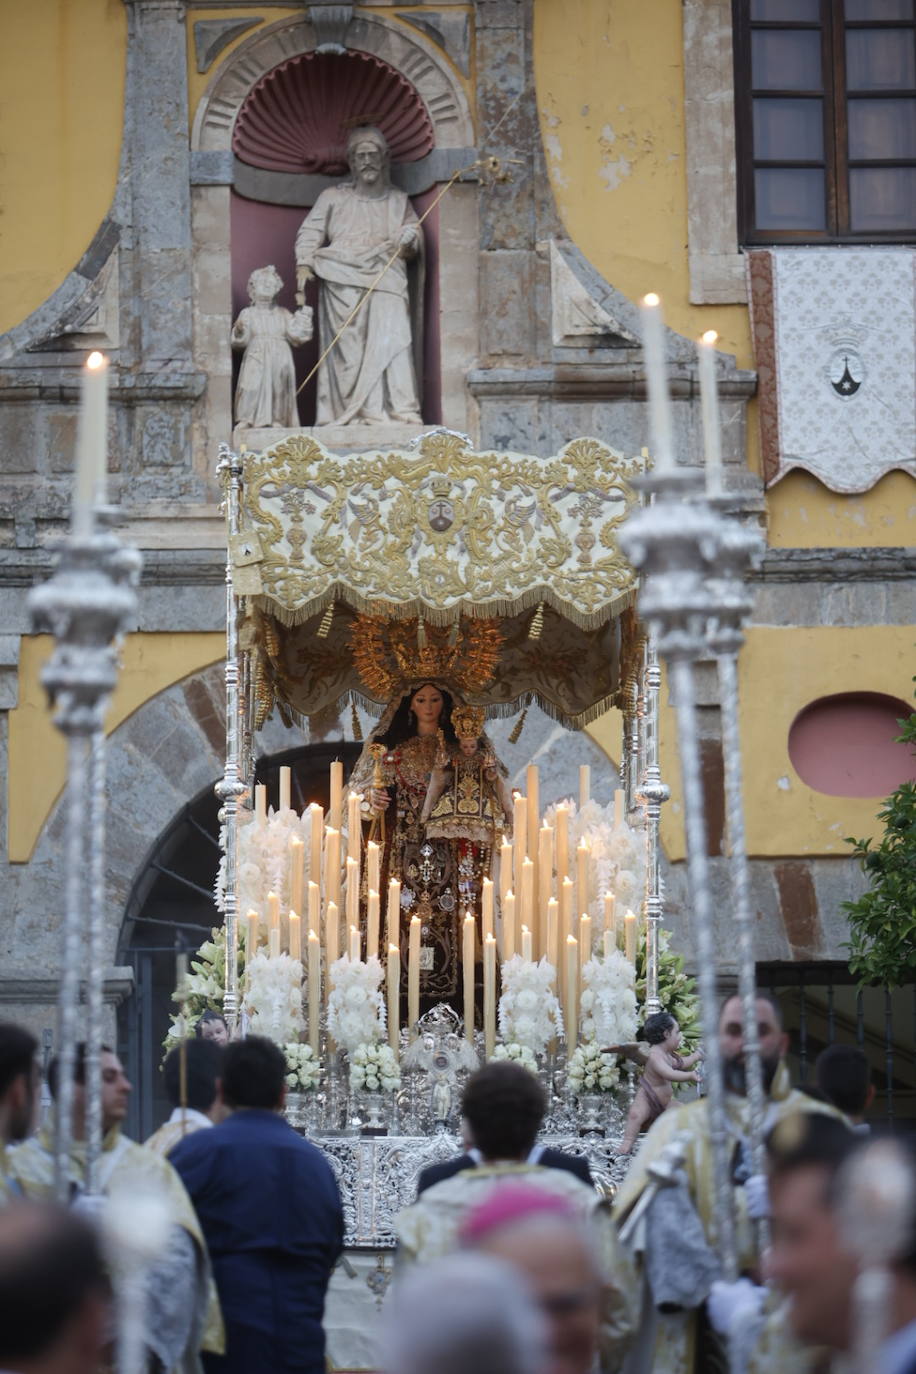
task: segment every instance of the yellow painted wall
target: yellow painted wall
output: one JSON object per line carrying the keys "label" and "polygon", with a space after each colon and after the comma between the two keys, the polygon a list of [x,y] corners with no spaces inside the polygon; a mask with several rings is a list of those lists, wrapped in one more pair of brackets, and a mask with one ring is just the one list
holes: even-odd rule
{"label": "yellow painted wall", "polygon": [[[9,713],[9,742],[8,797],[17,799],[9,808],[9,861],[28,862],[41,831],[64,786],[66,777],[66,744],[60,732],[54,727],[39,673],[54,644],[50,636],[33,636],[21,640],[18,706]],[[188,675],[221,660],[226,652],[224,633],[155,634],[139,633],[127,636],[122,651],[118,681],[105,722],[106,735],[111,733],[148,700]]]}
{"label": "yellow painted wall", "polygon": [[127,23],[124,0],[40,0],[30,4],[17,0],[0,0],[0,325],[0,333],[14,326],[44,302],[77,264],[110,207],[116,183],[122,133]]}
{"label": "yellow painted wall", "polygon": [[770,545],[776,547],[916,547],[916,481],[906,473],[895,471],[886,475],[869,491],[860,495],[842,495],[830,491],[812,475],[794,470],[769,490],[767,501]]}

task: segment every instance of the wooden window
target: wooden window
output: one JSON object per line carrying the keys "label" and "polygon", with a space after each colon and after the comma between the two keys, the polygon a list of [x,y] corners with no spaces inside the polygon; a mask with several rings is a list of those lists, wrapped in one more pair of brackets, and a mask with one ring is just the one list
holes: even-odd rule
{"label": "wooden window", "polygon": [[739,217],[744,244],[792,242],[916,242],[916,0],[734,0]]}

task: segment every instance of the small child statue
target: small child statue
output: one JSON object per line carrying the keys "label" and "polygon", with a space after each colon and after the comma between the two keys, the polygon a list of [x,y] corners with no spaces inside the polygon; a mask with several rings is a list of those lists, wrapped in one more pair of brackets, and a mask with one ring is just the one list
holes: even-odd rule
{"label": "small child statue", "polygon": [[700,1050],[689,1056],[681,1056],[676,1052],[681,1039],[680,1028],[675,1018],[668,1013],[661,1011],[647,1017],[642,1035],[650,1047],[647,1053],[635,1051],[644,1063],[642,1077],[628,1115],[620,1155],[630,1155],[640,1130],[646,1129],[666,1110],[679,1105],[673,1098],[672,1082],[700,1082],[699,1075],[692,1067],[703,1057]]}
{"label": "small child statue", "polygon": [[301,306],[294,314],[277,304],[277,298],[284,285],[275,266],[257,268],[249,277],[248,292],[251,305],[242,310],[232,328],[231,345],[235,350],[244,350],[235,396],[236,425],[240,428],[278,427],[295,428],[299,425],[296,397],[295,369],[290,345],[300,345],[310,341],[313,333],[313,313],[311,307]]}
{"label": "small child statue", "polygon": [[484,711],[481,707],[456,706],[452,712],[452,721],[460,750],[450,758],[442,742],[431,775],[421,818],[429,838],[466,841],[493,850],[511,828],[512,800],[502,773],[482,734]]}

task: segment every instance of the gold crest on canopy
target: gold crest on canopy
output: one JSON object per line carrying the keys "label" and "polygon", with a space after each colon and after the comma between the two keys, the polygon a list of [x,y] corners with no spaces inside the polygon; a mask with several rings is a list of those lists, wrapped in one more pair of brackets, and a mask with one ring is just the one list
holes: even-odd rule
{"label": "gold crest on canopy", "polygon": [[250,659],[256,726],[277,706],[284,718],[300,720],[356,700],[377,715],[400,685],[429,678],[452,684],[461,697],[495,715],[509,714],[531,701],[568,726],[579,728],[614,704],[621,680],[621,616],[635,601],[635,575],[617,546],[617,533],[635,499],[629,481],[644,471],[644,458],[627,459],[596,439],[578,438],[552,457],[474,450],[463,436],[435,430],[419,439],[417,449],[336,455],[308,435],[294,435],[259,454],[245,454],[237,533],[231,541],[234,591],[245,600],[242,645]]}

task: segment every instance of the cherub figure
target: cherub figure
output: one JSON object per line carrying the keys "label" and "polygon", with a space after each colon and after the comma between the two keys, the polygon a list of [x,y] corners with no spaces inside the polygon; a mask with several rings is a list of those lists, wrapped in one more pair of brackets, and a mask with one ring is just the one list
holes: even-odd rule
{"label": "cherub figure", "polygon": [[290,345],[300,345],[309,341],[313,332],[313,313],[310,307],[302,306],[294,314],[276,303],[284,283],[273,265],[256,269],[249,277],[248,290],[251,305],[242,310],[232,328],[231,345],[235,350],[244,350],[235,396],[236,425],[241,428],[273,427],[296,428],[299,423],[296,401],[296,384],[293,357]]}
{"label": "cherub figure", "polygon": [[620,1152],[621,1156],[630,1154],[641,1130],[647,1129],[664,1111],[679,1105],[673,1097],[672,1084],[676,1082],[699,1082],[699,1074],[691,1067],[703,1057],[699,1050],[688,1056],[681,1056],[676,1051],[682,1037],[676,1018],[661,1010],[647,1018],[642,1035],[650,1047],[647,1052],[641,1047],[615,1047],[644,1063],[641,1080],[629,1112]]}

